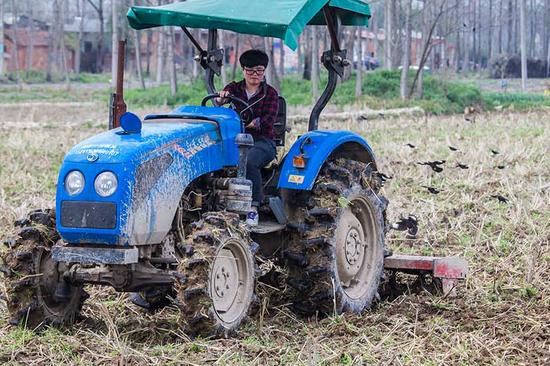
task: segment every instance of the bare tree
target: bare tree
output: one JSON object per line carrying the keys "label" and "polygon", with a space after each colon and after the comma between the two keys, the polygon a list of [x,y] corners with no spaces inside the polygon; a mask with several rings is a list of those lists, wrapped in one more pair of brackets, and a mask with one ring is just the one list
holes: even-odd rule
{"label": "bare tree", "polygon": [[86,1],[82,0],[77,0],[77,10],[79,21],[79,29],[78,38],[75,55],[75,72],[80,75],[81,69],[81,57],[82,45],[84,30],[84,21],[85,7]]}
{"label": "bare tree", "polygon": [[392,69],[393,59],[393,53],[392,55],[393,47],[393,10],[395,7],[395,0],[386,0],[384,4],[384,11],[385,33],[384,56],[384,64],[387,69]]}
{"label": "bare tree", "polygon": [[58,3],[59,9],[58,14],[59,18],[57,21],[59,25],[59,32],[58,36],[59,42],[59,46],[62,66],[62,70],[64,77],[67,90],[70,90],[70,82],[69,71],[67,63],[66,48],[65,39],[64,22],[65,16],[64,11],[65,7],[64,4],[65,0],[59,0],[60,2]]}
{"label": "bare tree", "polygon": [[236,71],[239,60],[240,45],[240,41],[241,37],[239,33],[235,33],[235,37],[234,56],[234,61],[232,67],[231,79],[234,80],[236,79]]}
{"label": "bare tree", "polygon": [[13,45],[12,58],[13,56],[16,72],[16,79],[19,90],[22,89],[20,72],[19,57],[18,46],[19,48],[18,39],[18,28],[17,24],[18,20],[18,15],[17,8],[15,0],[11,0],[11,4],[14,21],[13,24]]}
{"label": "bare tree", "polygon": [[117,84],[117,72],[118,52],[119,30],[119,18],[118,20],[119,15],[118,10],[117,1],[112,1],[112,34],[111,67],[112,88],[115,89]]}
{"label": "bare tree", "polygon": [[357,26],[356,34],[357,32],[358,53],[359,55],[357,64],[356,75],[355,94],[356,98],[362,96],[362,75],[364,67],[363,56],[363,49],[364,43],[363,45],[362,28]]}
{"label": "bare tree", "polygon": [[34,38],[34,13],[33,9],[34,9],[32,2],[28,0],[27,4],[27,8],[29,15],[29,23],[27,27],[27,32],[28,42],[27,47],[26,70],[28,71],[32,69],[33,65]]}
{"label": "bare tree", "polygon": [[161,26],[158,30],[158,34],[157,57],[156,80],[156,85],[161,85],[163,80],[163,71],[165,59],[164,57],[165,41],[165,28]]}
{"label": "bare tree", "polygon": [[400,85],[400,95],[403,100],[407,99],[409,97],[407,84],[408,80],[408,72],[410,64],[411,33],[411,16],[412,0],[406,0],[405,9],[405,43],[403,52],[402,65]]}
{"label": "bare tree", "polygon": [[[146,88],[145,81],[143,75],[142,69],[141,50],[141,32],[138,31],[134,29],[133,31],[136,61],[136,69],[137,75],[141,88],[145,90]],[[135,0],[131,0],[131,6],[135,6],[136,5],[136,1]]]}
{"label": "bare tree", "polygon": [[527,72],[527,47],[526,42],[527,44],[526,35],[527,37],[526,30],[526,3],[525,5],[526,0],[520,0],[520,22],[521,56],[521,75],[522,79],[521,82],[522,92],[526,92]]}
{"label": "bare tree", "polygon": [[0,75],[4,75],[4,58],[5,46],[3,41],[4,39],[4,0],[0,0],[0,40],[2,40],[0,48]]}
{"label": "bare tree", "polygon": [[87,0],[88,2],[97,13],[98,15],[100,26],[100,30],[97,41],[97,64],[96,71],[100,73],[103,71],[103,53],[104,55],[103,45],[105,34],[104,23],[104,19],[103,4],[104,0],[97,0],[97,4],[92,0]]}
{"label": "bare tree", "polygon": [[168,48],[167,46],[168,52],[168,56],[167,65],[169,68],[170,88],[170,92],[171,96],[175,96],[177,93],[177,80],[175,63],[174,50],[174,34],[173,27],[170,27],[167,40]]}
{"label": "bare tree", "polygon": [[312,26],[312,35],[311,70],[312,92],[312,97],[314,104],[319,98],[319,60],[318,37],[318,26]]}
{"label": "bare tree", "polygon": [[[226,49],[225,44],[225,33],[223,30],[219,30],[218,33],[219,47],[223,50],[224,54],[224,59],[225,57],[225,53]],[[227,85],[227,77],[226,72],[225,61],[222,65],[221,72],[221,79],[223,86]]]}

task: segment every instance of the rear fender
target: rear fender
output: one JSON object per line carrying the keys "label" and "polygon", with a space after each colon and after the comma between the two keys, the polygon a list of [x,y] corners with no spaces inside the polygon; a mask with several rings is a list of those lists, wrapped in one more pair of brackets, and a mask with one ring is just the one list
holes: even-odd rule
{"label": "rear fender", "polygon": [[[286,156],[283,163],[277,188],[301,190],[311,190],[321,168],[327,159],[332,157],[339,158],[339,157],[363,162],[371,165],[376,171],[375,157],[370,146],[366,140],[357,134],[349,131],[312,131],[303,135],[295,142]],[[305,169],[293,167],[293,157],[303,154],[306,161]]]}

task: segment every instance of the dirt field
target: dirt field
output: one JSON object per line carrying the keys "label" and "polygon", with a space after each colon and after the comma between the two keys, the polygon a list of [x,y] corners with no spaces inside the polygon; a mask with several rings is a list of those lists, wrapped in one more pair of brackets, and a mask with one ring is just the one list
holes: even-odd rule
{"label": "dirt field", "polygon": [[[178,312],[168,308],[153,316],[145,314],[127,301],[126,295],[93,288],[83,311],[83,320],[70,329],[51,329],[38,333],[7,326],[4,305],[0,302],[0,363],[25,365],[70,364],[168,365],[241,364],[264,365],[280,364],[405,365],[550,365],[550,110],[522,114],[508,113],[479,116],[474,124],[465,121],[462,116],[380,120],[321,127],[354,130],[364,135],[371,143],[378,157],[380,170],[391,177],[384,190],[390,201],[390,221],[412,214],[418,217],[419,231],[416,240],[406,239],[403,232],[390,232],[386,244],[396,252],[464,256],[470,263],[470,277],[460,286],[457,298],[435,297],[425,292],[407,291],[391,301],[387,299],[360,316],[336,316],[325,319],[299,319],[284,305],[268,306],[264,315],[255,315],[235,338],[214,340],[190,339],[178,328]],[[105,112],[93,105],[42,107],[29,114],[29,106],[2,110],[0,125],[0,239],[9,234],[13,220],[36,208],[53,206],[57,171],[65,152],[76,142],[105,128]],[[415,163],[431,160],[446,160],[441,174]],[[294,126],[293,136],[304,132],[305,125]],[[422,185],[437,188],[440,194],[430,194]],[[508,199],[508,203],[499,203],[496,194]],[[467,165],[468,169],[457,168],[458,163]],[[449,145],[459,149],[451,152]]]}

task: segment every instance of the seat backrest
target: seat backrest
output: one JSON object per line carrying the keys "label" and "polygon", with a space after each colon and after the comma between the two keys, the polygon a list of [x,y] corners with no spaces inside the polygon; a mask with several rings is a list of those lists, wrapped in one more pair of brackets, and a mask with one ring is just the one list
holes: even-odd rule
{"label": "seat backrest", "polygon": [[279,96],[279,106],[278,111],[277,118],[274,124],[275,140],[276,146],[284,146],[285,144],[286,125],[287,119],[287,109],[286,100],[281,96]]}

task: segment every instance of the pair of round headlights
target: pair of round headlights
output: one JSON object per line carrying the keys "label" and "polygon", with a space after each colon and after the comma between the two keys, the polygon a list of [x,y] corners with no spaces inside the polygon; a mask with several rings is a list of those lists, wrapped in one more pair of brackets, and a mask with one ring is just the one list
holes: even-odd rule
{"label": "pair of round headlights", "polygon": [[[113,172],[106,171],[101,173],[95,178],[94,187],[97,194],[102,197],[108,197],[115,193],[118,185],[118,181],[116,176]],[[71,197],[79,194],[84,190],[85,182],[83,174],[77,170],[73,170],[66,176],[64,184],[67,192]]]}

